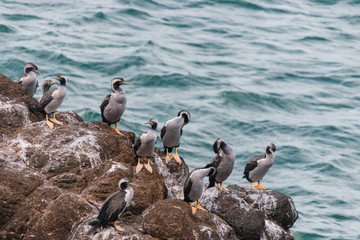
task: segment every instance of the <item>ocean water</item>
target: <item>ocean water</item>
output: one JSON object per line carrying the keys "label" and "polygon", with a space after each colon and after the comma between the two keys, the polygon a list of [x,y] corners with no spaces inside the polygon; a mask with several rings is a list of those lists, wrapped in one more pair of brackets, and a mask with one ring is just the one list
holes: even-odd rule
{"label": "ocean water", "polygon": [[[212,145],[216,138],[222,137],[237,153],[234,171],[225,184],[250,185],[242,176],[245,163],[255,155],[263,154],[268,143],[273,142],[277,147],[275,163],[263,180],[262,185],[289,195],[293,198],[300,216],[291,230],[296,239],[360,239],[360,112],[360,1],[352,0],[336,1],[308,0],[300,1],[246,0],[205,0],[166,1],[150,0],[128,1],[124,0],[84,1],[23,1],[1,0],[0,5],[0,72],[16,81],[23,73],[24,62],[34,62],[45,76],[38,76],[39,83],[62,72],[68,76],[67,96],[59,111],[75,111],[89,122],[101,120],[99,105],[109,91],[112,77],[121,77],[134,84],[123,86],[128,98],[127,107],[118,128],[139,134],[149,128],[142,124],[155,116],[162,126],[167,120],[176,116],[179,110],[186,109],[192,114],[191,122],[185,126],[179,151],[191,169],[201,167],[210,162],[213,156]],[[34,98],[41,98],[40,87]],[[160,138],[156,147],[162,147]]]}

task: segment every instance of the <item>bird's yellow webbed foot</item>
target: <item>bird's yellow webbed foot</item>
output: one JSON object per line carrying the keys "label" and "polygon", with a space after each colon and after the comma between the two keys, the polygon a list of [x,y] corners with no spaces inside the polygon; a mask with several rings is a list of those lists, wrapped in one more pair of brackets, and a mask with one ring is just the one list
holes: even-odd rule
{"label": "bird's yellow webbed foot", "polygon": [[46,113],[46,124],[50,127],[48,128],[53,129],[54,128],[54,124],[53,123],[49,121],[48,115]]}
{"label": "bird's yellow webbed foot", "polygon": [[152,167],[150,165],[150,161],[148,158],[148,162],[144,165],[146,170],[151,173],[153,172]]}
{"label": "bird's yellow webbed foot", "polygon": [[250,182],[251,188],[255,188],[257,187],[253,186],[252,182]]}
{"label": "bird's yellow webbed foot", "polygon": [[48,119],[54,123],[61,125],[63,125],[63,123],[55,119],[55,113],[53,113],[52,116],[52,118]]}
{"label": "bird's yellow webbed foot", "polygon": [[222,190],[229,191],[229,189],[225,187],[223,187],[223,183],[221,181],[219,189]]}
{"label": "bird's yellow webbed foot", "polygon": [[255,188],[262,190],[266,190],[268,188],[261,186],[260,181],[258,181],[258,184]]}
{"label": "bird's yellow webbed foot", "polygon": [[144,166],[145,165],[140,163],[141,158],[138,158],[138,163],[136,167],[135,172],[136,174],[140,172]]}
{"label": "bird's yellow webbed foot", "polygon": [[198,209],[190,204],[192,203],[189,203],[190,206],[192,210],[192,214],[195,214],[197,210]]}
{"label": "bird's yellow webbed foot", "polygon": [[171,160],[172,156],[172,154],[168,153],[168,148],[166,148],[166,156],[165,161],[167,165]]}
{"label": "bird's yellow webbed foot", "polygon": [[114,129],[119,135],[124,136],[126,136],[120,132],[117,127],[117,121],[115,124],[115,128]]}
{"label": "bird's yellow webbed foot", "polygon": [[199,203],[199,200],[197,200],[197,205],[194,207],[197,209],[199,209],[207,212],[207,210],[201,207]]}
{"label": "bird's yellow webbed foot", "polygon": [[124,231],[125,229],[120,226],[120,222],[118,220],[114,222],[113,221],[113,226],[119,231]]}
{"label": "bird's yellow webbed foot", "polygon": [[173,156],[176,161],[176,163],[177,161],[180,166],[182,164],[182,162],[177,152],[177,148],[175,148],[175,154]]}

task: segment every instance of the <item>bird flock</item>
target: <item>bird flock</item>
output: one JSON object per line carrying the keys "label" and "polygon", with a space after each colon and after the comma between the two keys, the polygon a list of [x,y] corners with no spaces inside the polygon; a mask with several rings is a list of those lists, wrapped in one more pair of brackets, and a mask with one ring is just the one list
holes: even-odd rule
{"label": "bird flock", "polygon": [[[199,205],[199,200],[203,191],[203,179],[208,176],[209,182],[208,188],[216,187],[223,191],[230,191],[223,186],[223,182],[232,174],[236,155],[232,147],[219,137],[213,144],[213,149],[215,156],[211,162],[202,168],[197,168],[191,171],[184,185],[184,201],[188,203],[192,209],[194,215],[198,209],[207,211]],[[134,192],[129,179],[124,178],[119,181],[119,190],[108,197],[102,205],[98,217],[93,221],[88,224],[92,226],[91,232],[101,227],[104,227],[110,224],[120,231],[124,230],[119,224],[119,220],[120,216],[133,198]],[[55,112],[62,103],[66,95],[66,86],[67,78],[64,74],[60,74],[56,77],[44,81],[42,88],[43,95],[33,110],[44,114],[46,118],[46,123],[49,128],[53,130],[55,124],[63,125],[64,124],[55,119]],[[173,159],[181,166],[182,161],[178,153],[178,149],[180,145],[180,139],[183,133],[183,127],[190,122],[191,116],[189,112],[185,110],[178,111],[177,116],[167,121],[162,128],[160,135],[166,155],[165,159],[166,165]],[[111,85],[112,92],[106,95],[100,106],[102,121],[109,125],[116,124],[114,129],[119,135],[123,135],[118,128],[118,124],[126,108],[126,96],[124,91],[120,86],[124,84],[132,84],[121,78],[112,78]],[[154,153],[155,146],[157,139],[156,131],[158,124],[157,119],[152,118],[144,124],[150,124],[150,130],[143,133],[136,138],[133,149],[138,161],[134,172],[138,174],[144,169],[151,173],[153,172],[150,161]],[[246,178],[250,183],[251,188],[255,188],[261,190],[267,189],[259,183],[274,163],[276,147],[272,142],[266,146],[265,154],[253,157],[245,166],[243,178]],[[35,64],[31,63],[26,63],[24,67],[24,75],[17,82],[25,88],[27,95],[34,96],[38,85],[35,72],[42,75]],[[59,87],[51,89],[51,85],[60,83]],[[258,182],[257,186],[253,186],[253,182]],[[197,203],[195,207],[192,205],[193,201]],[[171,153],[175,148],[175,154]]]}

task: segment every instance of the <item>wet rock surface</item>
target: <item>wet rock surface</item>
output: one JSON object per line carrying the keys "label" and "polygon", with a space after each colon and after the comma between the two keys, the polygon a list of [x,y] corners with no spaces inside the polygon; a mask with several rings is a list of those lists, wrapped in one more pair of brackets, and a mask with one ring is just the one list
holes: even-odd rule
{"label": "wet rock surface", "polygon": [[[26,95],[23,87],[0,73],[0,239],[179,239],[293,239],[289,229],[296,221],[297,213],[290,197],[274,191],[259,191],[232,185],[229,192],[221,192],[215,188],[206,189],[199,203],[210,212],[199,210],[193,215],[188,204],[181,200],[183,185],[189,173],[186,160],[180,165],[173,160],[166,166],[165,161],[165,154],[157,148],[150,162],[153,169],[152,174],[143,169],[139,174],[135,174],[136,158],[132,148],[135,137],[135,133],[122,131],[125,136],[120,136],[106,124],[98,122],[91,123],[85,122],[74,112],[57,112],[55,117],[65,125],[55,125],[53,130],[48,128],[42,115],[29,111],[28,106],[36,106],[37,100]],[[96,218],[103,202],[109,195],[118,190],[118,180],[124,177],[131,179],[135,193],[132,202],[120,218],[121,226],[126,230],[120,233],[111,226],[89,234],[90,227],[88,223]]]}

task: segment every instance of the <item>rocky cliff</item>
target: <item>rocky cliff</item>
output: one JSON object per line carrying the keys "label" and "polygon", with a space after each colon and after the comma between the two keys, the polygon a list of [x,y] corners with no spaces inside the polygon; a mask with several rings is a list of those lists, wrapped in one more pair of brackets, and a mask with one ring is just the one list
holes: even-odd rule
{"label": "rocky cliff", "polygon": [[[290,197],[275,191],[261,191],[235,185],[229,186],[230,191],[220,191],[215,188],[205,190],[200,202],[209,212],[199,211],[193,215],[189,206],[176,196],[182,196],[183,183],[190,172],[185,162],[180,166],[173,161],[166,166],[164,154],[158,149],[151,163],[154,170],[153,175],[144,170],[135,176],[134,169],[137,161],[132,146],[135,136],[133,132],[121,132],[126,136],[120,136],[106,124],[98,122],[91,123],[85,122],[74,112],[57,112],[57,119],[63,122],[63,126],[58,125],[52,130],[46,126],[43,116],[30,112],[26,106],[38,104],[35,98],[26,96],[25,91],[22,87],[0,73],[0,233],[0,239],[163,239],[293,239],[289,230],[297,218],[297,211]],[[117,182],[124,176],[132,180],[135,193],[131,204],[121,217],[121,224],[127,231],[118,233],[112,226],[94,234],[89,234],[89,222],[96,217],[103,201],[112,193],[118,190]]]}

